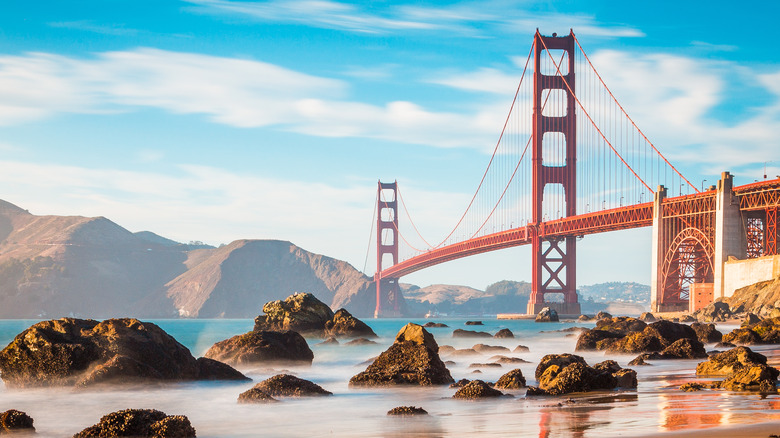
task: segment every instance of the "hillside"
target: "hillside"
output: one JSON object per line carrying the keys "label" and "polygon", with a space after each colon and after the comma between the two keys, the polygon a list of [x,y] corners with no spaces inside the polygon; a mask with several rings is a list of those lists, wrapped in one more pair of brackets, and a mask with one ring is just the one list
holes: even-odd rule
{"label": "hillside", "polygon": [[337,308],[343,307],[360,316],[373,315],[375,296],[370,279],[345,262],[308,252],[288,242],[269,240],[240,240],[217,249],[197,242],[182,244],[149,232],[132,233],[104,217],[91,218],[76,216],[36,216],[10,203],[0,202],[0,318],[33,318],[75,316],[98,318],[118,316],[151,317],[253,317],[260,313],[263,304],[268,301],[283,298],[296,291],[311,292]]}
{"label": "hillside", "polygon": [[725,299],[725,300],[733,310],[743,306],[743,311],[756,314],[763,316],[768,316],[773,313],[772,311],[780,307],[780,277],[775,279],[756,283],[736,290],[732,296]]}

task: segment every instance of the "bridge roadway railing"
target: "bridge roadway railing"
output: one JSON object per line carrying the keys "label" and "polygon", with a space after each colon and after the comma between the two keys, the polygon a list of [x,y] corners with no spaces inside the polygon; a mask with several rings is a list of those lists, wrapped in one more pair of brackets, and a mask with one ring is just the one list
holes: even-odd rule
{"label": "bridge roadway railing", "polygon": [[434,249],[408,259],[381,271],[380,278],[399,278],[425,268],[456,259],[501,249],[530,244],[535,232],[542,238],[573,236],[581,236],[604,232],[650,226],[652,226],[653,202],[639,204],[543,222],[538,225],[532,224],[480,237]]}
{"label": "bridge roadway railing", "polygon": [[771,208],[775,208],[780,207],[780,177],[778,179],[763,181],[735,187],[733,190],[735,195],[739,196],[740,202],[740,207],[741,211],[760,210]]}

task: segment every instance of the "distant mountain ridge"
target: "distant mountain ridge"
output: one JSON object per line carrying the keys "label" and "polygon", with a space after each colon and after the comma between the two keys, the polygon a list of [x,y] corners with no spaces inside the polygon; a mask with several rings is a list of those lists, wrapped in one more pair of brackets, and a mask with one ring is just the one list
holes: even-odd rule
{"label": "distant mountain ridge", "polygon": [[104,217],[58,216],[36,216],[8,202],[0,201],[0,318],[32,318],[74,316],[97,318],[117,316],[154,317],[253,317],[261,313],[262,305],[269,301],[283,298],[297,291],[311,292],[336,308],[345,307],[356,315],[370,316],[375,306],[375,294],[370,292],[373,282],[346,262],[306,251],[290,243],[276,240],[242,240],[217,248],[199,243],[182,244],[150,232],[132,233]]}

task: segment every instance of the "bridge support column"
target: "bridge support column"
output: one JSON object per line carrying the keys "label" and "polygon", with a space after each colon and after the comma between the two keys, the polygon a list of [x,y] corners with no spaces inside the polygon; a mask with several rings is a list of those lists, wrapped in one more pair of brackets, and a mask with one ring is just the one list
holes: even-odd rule
{"label": "bridge support column", "polygon": [[665,250],[663,238],[665,231],[662,210],[662,204],[667,195],[667,190],[663,185],[659,185],[655,194],[653,208],[651,263],[651,312],[662,312],[661,306],[664,287],[664,278],[662,268],[664,261]]}
{"label": "bridge support column", "polygon": [[746,258],[747,246],[746,231],[741,212],[738,198],[733,192],[733,175],[724,171],[717,185],[715,221],[715,250],[713,258],[714,280],[713,291],[714,299],[724,298],[724,264],[731,257],[742,259]]}
{"label": "bridge support column", "polygon": [[[376,304],[374,317],[387,316],[400,316],[399,306],[400,302],[400,289],[397,278],[382,278],[379,273],[383,270],[383,263],[386,255],[392,256],[392,265],[398,264],[399,234],[398,230],[397,199],[397,182],[385,183],[379,181],[377,196],[377,216],[376,220],[377,226],[377,265],[374,280],[376,284]],[[385,309],[383,304],[392,302],[392,309]]]}

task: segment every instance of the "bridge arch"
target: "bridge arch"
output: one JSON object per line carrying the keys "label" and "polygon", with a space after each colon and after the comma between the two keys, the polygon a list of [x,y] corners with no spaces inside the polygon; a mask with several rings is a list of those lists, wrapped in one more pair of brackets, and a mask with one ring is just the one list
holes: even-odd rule
{"label": "bridge arch", "polygon": [[694,227],[687,227],[679,232],[668,247],[662,268],[664,285],[661,304],[668,309],[688,310],[689,288],[692,283],[709,283],[713,282],[714,266],[714,245],[708,236],[702,231]]}

